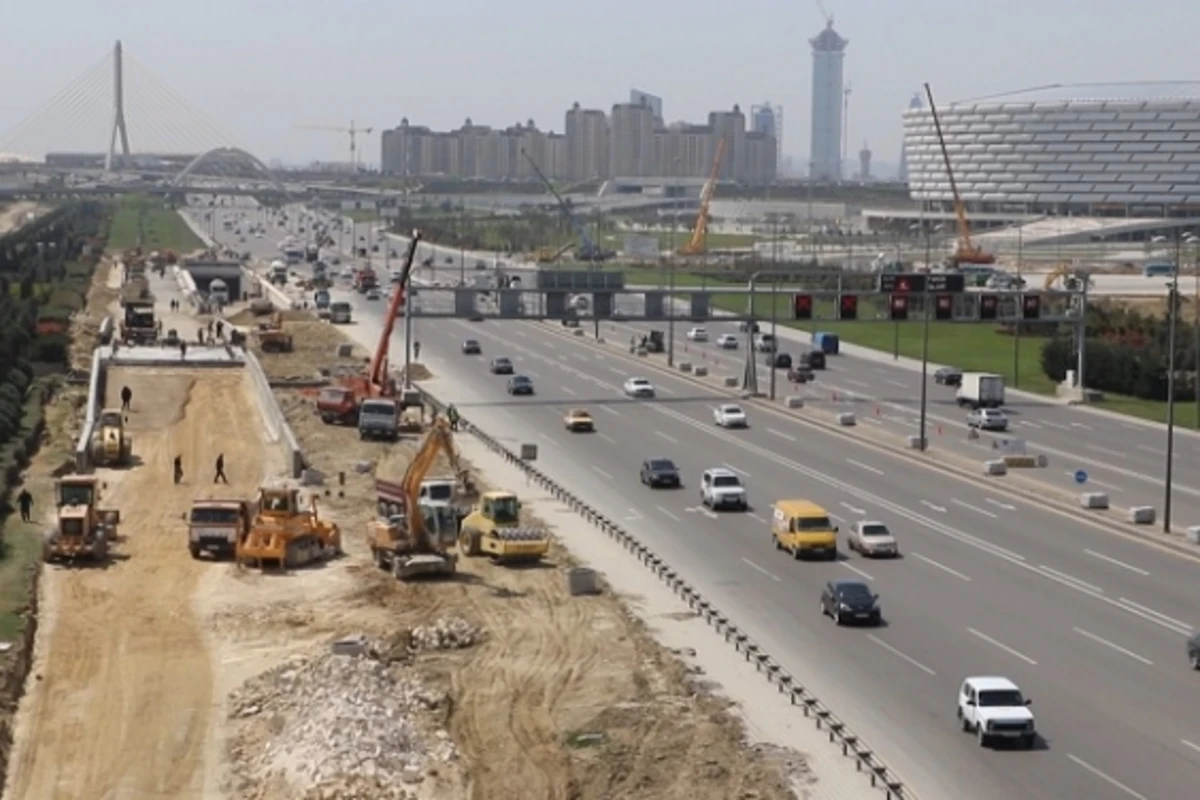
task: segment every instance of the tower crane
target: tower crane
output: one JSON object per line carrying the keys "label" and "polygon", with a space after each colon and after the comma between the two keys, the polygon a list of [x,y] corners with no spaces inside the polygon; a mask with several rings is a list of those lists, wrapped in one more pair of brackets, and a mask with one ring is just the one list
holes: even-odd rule
{"label": "tower crane", "polygon": [[723,136],[718,143],[709,178],[702,189],[700,207],[690,239],[677,251],[682,255],[694,255],[702,253],[706,247],[711,203],[720,171],[721,164],[726,146],[726,140]]}
{"label": "tower crane", "polygon": [[972,242],[970,227],[964,204],[960,196],[954,176],[950,159],[930,85],[927,82],[924,86],[936,132],[945,164],[948,180],[951,188],[957,222],[958,236],[952,260],[956,266],[963,264],[974,264],[985,265],[995,263],[995,255],[984,251]]}
{"label": "tower crane", "polygon": [[352,169],[357,171],[359,164],[357,160],[357,138],[359,134],[369,135],[374,131],[374,127],[359,128],[351,119],[349,127],[313,125],[293,125],[293,129],[302,130],[321,131],[348,134],[349,138],[349,159]]}

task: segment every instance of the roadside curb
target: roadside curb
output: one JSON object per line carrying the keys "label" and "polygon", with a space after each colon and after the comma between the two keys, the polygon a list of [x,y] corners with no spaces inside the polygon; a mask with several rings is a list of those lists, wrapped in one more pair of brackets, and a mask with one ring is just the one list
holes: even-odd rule
{"label": "roadside curb", "polygon": [[[734,622],[687,582],[664,560],[618,524],[572,494],[546,474],[465,418],[460,421],[464,429],[491,450],[519,469],[554,497],[618,543],[652,572],[749,663],[781,694],[786,696],[790,706],[801,706],[804,716],[813,720],[817,729],[826,732],[829,742],[840,749],[843,756],[854,759],[856,771],[864,772],[871,787],[882,793],[887,800],[916,800],[917,796],[874,751],[849,729],[847,725],[801,684]],[[426,404],[438,411],[444,409],[444,404],[422,387],[418,386]]]}
{"label": "roadside curb", "polygon": [[[1091,525],[1100,530],[1146,544],[1160,547],[1187,558],[1200,561],[1200,549],[1183,541],[1184,530],[1174,526],[1171,534],[1156,538],[1138,529],[1147,527],[1126,522],[1130,510],[1122,507],[1095,510],[1088,515],[1079,512],[1088,510],[1078,505],[1079,499],[1056,487],[1038,483],[1033,479],[1010,472],[1003,478],[984,479],[982,472],[985,458],[972,462],[956,454],[926,450],[924,455],[897,442],[897,435],[884,431],[879,439],[869,438],[854,426],[848,426],[780,406],[762,398],[748,397],[740,390],[734,391],[721,383],[722,376],[710,376],[707,382],[687,372],[670,368],[648,356],[640,357],[627,354],[624,348],[605,340],[598,341],[586,333],[578,337],[567,329],[544,322],[546,328],[571,341],[615,353],[630,362],[640,364],[711,391],[723,392],[734,398],[826,432],[848,437],[864,445],[953,477],[1023,501],[1032,502],[1048,510]],[[831,413],[823,410],[804,408],[825,416]]]}

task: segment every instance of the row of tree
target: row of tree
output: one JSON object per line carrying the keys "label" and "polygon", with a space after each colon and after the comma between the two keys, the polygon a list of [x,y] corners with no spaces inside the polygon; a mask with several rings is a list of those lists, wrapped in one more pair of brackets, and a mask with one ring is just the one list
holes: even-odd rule
{"label": "row of tree", "polygon": [[48,384],[35,376],[64,370],[68,362],[68,326],[71,315],[83,307],[89,281],[104,245],[103,236],[109,215],[105,205],[95,202],[71,202],[0,239],[0,510],[6,509],[9,491],[38,445],[43,423],[42,409]]}
{"label": "row of tree", "polygon": [[[1170,356],[1168,319],[1125,308],[1094,307],[1088,311],[1085,358],[1086,386],[1102,391],[1157,401],[1167,401]],[[1177,401],[1193,401],[1197,390],[1195,331],[1192,324],[1182,319],[1176,319],[1174,394]],[[1043,345],[1041,357],[1042,369],[1047,376],[1057,382],[1063,381],[1067,371],[1076,369],[1078,350],[1073,330],[1064,328]]]}

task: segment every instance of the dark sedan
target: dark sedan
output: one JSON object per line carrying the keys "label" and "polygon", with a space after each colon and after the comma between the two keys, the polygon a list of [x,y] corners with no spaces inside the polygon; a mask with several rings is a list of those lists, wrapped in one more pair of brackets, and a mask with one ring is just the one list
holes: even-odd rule
{"label": "dark sedan", "polygon": [[481,352],[481,345],[476,339],[467,339],[462,344],[462,353],[469,355],[479,355]]}
{"label": "dark sedan", "polygon": [[507,390],[510,395],[531,395],[535,394],[533,381],[529,377],[521,375],[516,375],[509,379],[507,385]]}
{"label": "dark sedan", "polygon": [[856,581],[839,580],[826,583],[821,598],[821,610],[823,615],[830,616],[837,625],[852,623],[880,624],[882,620],[878,599],[867,584]]}
{"label": "dark sedan", "polygon": [[1191,666],[1194,670],[1200,670],[1200,632],[1197,632],[1189,639],[1187,647],[1188,658]]}
{"label": "dark sedan", "polygon": [[493,374],[502,375],[513,375],[515,370],[512,361],[508,358],[502,357],[491,360],[490,370]]}
{"label": "dark sedan", "polygon": [[824,352],[820,350],[810,350],[800,354],[800,364],[813,370],[826,369],[826,357]]}
{"label": "dark sedan", "polygon": [[640,472],[641,483],[651,488],[679,488],[681,484],[681,478],[678,468],[670,459],[662,458],[654,458],[643,461]]}
{"label": "dark sedan", "polygon": [[962,377],[962,373],[959,369],[951,367],[940,367],[934,373],[934,380],[936,384],[948,386],[957,386],[961,385]]}

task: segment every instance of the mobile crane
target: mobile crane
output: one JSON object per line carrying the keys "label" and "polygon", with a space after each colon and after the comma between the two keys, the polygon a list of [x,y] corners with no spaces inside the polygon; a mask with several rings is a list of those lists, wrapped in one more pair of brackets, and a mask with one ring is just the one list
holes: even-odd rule
{"label": "mobile crane", "polygon": [[930,106],[931,113],[945,165],[953,197],[958,231],[958,236],[954,253],[951,259],[955,267],[964,264],[988,265],[996,262],[995,254],[986,252],[972,242],[969,222],[966,215],[965,205],[961,199],[954,176],[948,151],[930,85],[926,82],[924,86]]}
{"label": "mobile crane", "polygon": [[[576,218],[570,206],[551,183],[532,156],[522,148],[521,153],[528,161],[538,177],[554,197],[564,218],[575,230],[579,238],[579,244],[575,254],[578,261],[604,261],[615,257],[615,251],[601,248],[591,237],[584,226]],[[540,251],[539,260],[546,257]],[[566,250],[561,250],[556,254],[560,255]]]}
{"label": "mobile crane", "polygon": [[726,146],[726,140],[723,136],[718,143],[709,177],[702,190],[700,208],[690,239],[677,251],[682,255],[696,255],[706,251],[708,228],[711,217],[709,212]]}

